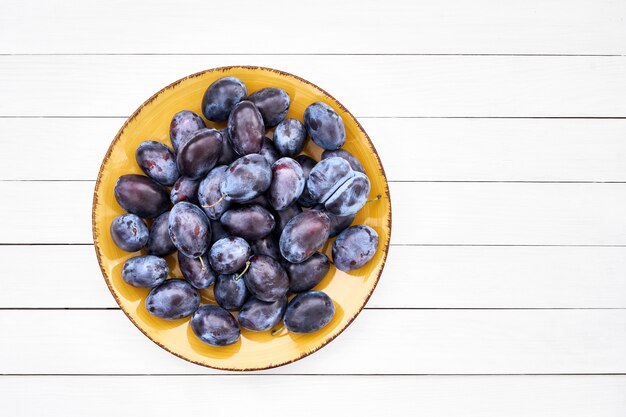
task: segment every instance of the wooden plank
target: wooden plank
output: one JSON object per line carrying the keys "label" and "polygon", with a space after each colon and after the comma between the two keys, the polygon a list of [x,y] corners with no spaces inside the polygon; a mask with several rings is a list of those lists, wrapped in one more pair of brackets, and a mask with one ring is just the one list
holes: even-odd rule
{"label": "wooden plank", "polygon": [[[626,268],[626,247],[448,247],[392,246],[381,280],[367,308],[626,308],[626,282],[623,278],[623,272]],[[18,281],[19,285],[5,285],[0,294],[0,308],[111,308],[118,307],[102,279],[92,246],[0,246],[0,264],[9,283]]]}
{"label": "wooden plank", "polygon": [[[626,120],[560,119],[360,119],[372,139],[382,159],[389,179],[393,181],[626,181],[626,143],[623,139],[626,131]],[[122,119],[73,118],[67,119],[9,119],[0,119],[1,143],[3,151],[0,155],[0,180],[31,180],[46,179],[69,180],[95,180],[100,163],[111,141],[123,123]]]}
{"label": "wooden plank", "polygon": [[[463,417],[553,417],[557,415],[572,417],[622,417],[626,411],[623,394],[626,387],[626,376],[501,376],[497,377],[477,376],[392,376],[384,377],[362,376],[232,376],[98,376],[60,377],[38,376],[0,377],[0,387],[3,409],[11,416],[37,415],[45,408],[47,415],[109,417],[115,415],[143,415],[160,416],[197,414],[202,407],[199,399],[206,397],[207,387],[211,390],[211,415],[228,415],[232,413],[233,405],[244,400],[246,404],[265,404],[279,392],[282,398],[290,403],[289,413],[300,415],[306,406],[306,415],[325,415],[331,410],[338,415],[370,415],[405,416],[408,409],[433,417],[458,416],[461,409]],[[275,416],[276,410],[268,406],[256,407],[254,414],[259,417]],[[165,401],[154,401],[154,393],[166,393]],[[358,402],[345,400],[359,397]],[[122,394],[124,401],[117,400]]]}
{"label": "wooden plank", "polygon": [[[127,116],[154,93],[179,78],[212,67],[249,63],[281,69],[298,75],[315,83],[333,95],[358,117],[623,117],[626,112],[626,77],[626,56],[611,57],[416,56],[165,56],[144,55],[140,56],[0,56],[0,90],[4,93],[0,105],[0,116]],[[341,71],[327,70],[320,72],[320,68],[341,68]]]}
{"label": "wooden plank", "polygon": [[[272,370],[267,373],[330,374],[481,374],[626,373],[626,310],[442,310],[365,310],[341,336],[314,355],[290,365]],[[181,360],[155,345],[134,327],[120,310],[76,311],[0,310],[0,327],[4,330],[0,342],[0,373],[50,374],[185,373],[215,373],[210,370]]]}
{"label": "wooden plank", "polygon": [[[626,245],[626,184],[527,183],[390,183],[393,212],[392,244],[529,245]],[[0,193],[12,203],[0,205],[0,243],[92,243],[91,210],[94,182],[45,182],[0,182]]]}
{"label": "wooden plank", "polygon": [[[124,2],[102,0],[86,3],[76,0],[50,3],[42,0],[29,0],[21,2],[3,2],[0,11],[0,53],[351,53],[459,53],[482,54],[491,53],[552,54],[623,54],[626,50],[623,21],[626,11],[623,2],[580,0],[571,1],[566,8],[559,2],[528,1],[503,3],[493,0],[438,2],[434,0],[415,2],[397,0],[381,3],[374,0],[338,2],[320,0],[312,7],[300,8],[292,2],[281,1],[270,5],[249,0],[218,3],[206,3],[182,0],[174,7],[165,0]],[[234,25],[251,30],[233,30]]]}

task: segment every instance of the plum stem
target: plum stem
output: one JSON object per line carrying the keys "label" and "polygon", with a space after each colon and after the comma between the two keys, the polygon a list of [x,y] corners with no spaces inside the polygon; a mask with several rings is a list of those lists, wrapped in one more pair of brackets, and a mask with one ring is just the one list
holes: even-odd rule
{"label": "plum stem", "polygon": [[205,208],[212,208],[214,207],[224,200],[228,195],[229,194],[223,194],[216,202],[210,205],[203,205],[200,207]]}
{"label": "plum stem", "polygon": [[366,201],[366,203],[368,203],[380,200],[383,197],[381,196],[383,195],[379,194],[374,198]]}
{"label": "plum stem", "polygon": [[202,256],[197,257],[202,265],[202,271],[205,271],[206,270],[206,266],[202,258]]}
{"label": "plum stem", "polygon": [[247,271],[248,270],[251,263],[250,261],[247,261],[244,270],[233,279],[236,281],[238,281]]}
{"label": "plum stem", "polygon": [[278,333],[283,332],[281,331],[285,329],[285,327],[286,326],[282,325],[280,327],[271,331],[271,335],[274,336],[278,335]]}

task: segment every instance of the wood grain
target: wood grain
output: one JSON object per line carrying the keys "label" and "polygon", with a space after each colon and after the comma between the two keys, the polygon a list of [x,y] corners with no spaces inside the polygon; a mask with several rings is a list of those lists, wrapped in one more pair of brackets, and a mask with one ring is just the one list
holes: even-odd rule
{"label": "wood grain", "polygon": [[[626,373],[626,310],[364,310],[354,322],[334,341],[311,356],[287,366],[267,371],[269,373],[328,374],[481,374]],[[120,310],[76,311],[0,311],[0,327],[4,330],[0,342],[0,373],[51,374],[126,374],[213,373],[217,372],[185,362],[155,345],[136,329]]]}
{"label": "wood grain", "polygon": [[165,86],[192,73],[219,66],[250,64],[280,69],[307,79],[333,95],[357,117],[623,117],[626,112],[626,77],[626,57],[500,56],[274,56],[156,56],[152,55],[110,56],[0,56],[0,91],[4,92],[0,105],[0,116],[128,116],[142,103]]}
{"label": "wood grain", "polygon": [[[320,376],[222,376],[172,376],[24,377],[0,377],[0,389],[4,395],[3,410],[12,416],[39,415],[43,403],[48,413],[69,416],[109,417],[113,415],[192,415],[205,408],[199,399],[206,398],[208,388],[213,399],[210,403],[211,415],[229,415],[234,405],[245,399],[245,404],[256,404],[254,415],[261,417],[275,415],[276,411],[265,404],[278,393],[292,404],[288,413],[299,415],[324,415],[330,410],[339,415],[371,415],[404,416],[407,410],[415,410],[432,417],[464,416],[469,417],[553,417],[557,414],[570,417],[622,417],[623,404],[626,376],[567,377],[563,376],[438,377],[434,376],[407,377],[343,376],[328,377]],[[154,401],[154,393],[161,393],[165,400]],[[359,401],[346,401],[347,398],[359,398]],[[123,401],[113,400],[122,397]]]}
{"label": "wood grain", "polygon": [[[177,2],[175,6],[164,0],[126,2],[117,0],[47,2],[42,0],[28,0],[20,2],[3,2],[0,9],[0,53],[324,53],[452,53],[487,54],[491,53],[544,54],[623,54],[626,50],[623,34],[623,19],[626,9],[623,2],[580,0],[569,1],[566,8],[561,2],[534,0],[502,3],[496,0],[480,0],[469,2],[458,0],[443,3],[435,0],[412,2],[397,0],[382,2],[372,0],[335,2],[328,0],[319,0],[312,6],[299,7],[292,2],[284,1],[261,3],[249,0],[216,3],[187,0]],[[253,30],[233,30],[234,25]]]}

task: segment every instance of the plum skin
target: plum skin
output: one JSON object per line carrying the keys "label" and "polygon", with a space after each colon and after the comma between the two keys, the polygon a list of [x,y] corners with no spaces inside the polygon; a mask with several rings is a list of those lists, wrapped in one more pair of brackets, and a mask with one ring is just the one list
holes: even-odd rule
{"label": "plum skin", "polygon": [[285,312],[284,321],[285,326],[290,332],[307,334],[319,330],[327,325],[333,319],[335,312],[335,307],[333,301],[324,293],[320,291],[307,291],[299,294],[291,300]]}
{"label": "plum skin", "polygon": [[378,248],[378,235],[376,231],[370,227],[365,225],[355,225],[346,229],[339,234],[333,244],[332,251],[333,261],[337,269],[347,272],[360,268],[372,259]]}
{"label": "plum skin", "polygon": [[151,314],[157,317],[168,320],[177,320],[189,316],[197,309],[200,302],[200,296],[193,286],[184,280],[178,279],[168,279],[161,284],[153,288],[148,295],[145,301],[145,307]]}
{"label": "plum skin", "polygon": [[149,232],[148,228],[141,218],[133,214],[125,214],[116,217],[111,224],[110,229],[111,238],[118,247],[128,252],[134,252],[139,250],[145,246],[149,239]]}
{"label": "plum skin", "polygon": [[190,324],[193,332],[199,340],[210,345],[217,346],[226,346],[237,342],[240,337],[240,329],[237,320],[226,310],[216,305],[203,305],[194,312],[190,322]]}

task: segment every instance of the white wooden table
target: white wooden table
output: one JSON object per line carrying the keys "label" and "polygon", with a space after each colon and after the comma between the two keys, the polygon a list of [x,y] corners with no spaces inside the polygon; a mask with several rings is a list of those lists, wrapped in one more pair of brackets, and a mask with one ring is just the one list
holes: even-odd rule
{"label": "white wooden table", "polygon": [[[259,2],[252,0],[225,1],[1,0],[0,5],[0,319],[0,416],[238,415],[253,408],[253,416],[302,415],[546,416],[626,416],[626,2],[622,0],[516,1],[483,0]],[[92,246],[90,219],[93,184],[104,152],[126,117],[152,93],[178,78],[203,69],[234,64],[270,66],[303,76],[332,93],[359,118],[376,144],[389,177],[394,209],[392,246],[381,282],[365,311],[339,339],[305,360],[274,370],[243,375],[214,371],[184,362],[157,347],[134,328],[117,307],[101,277]]]}

